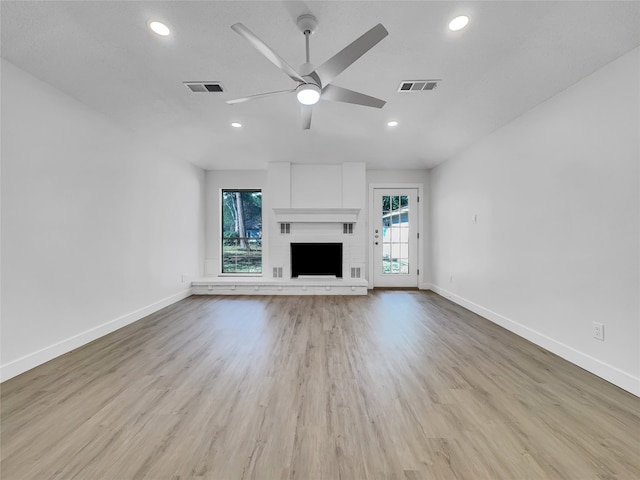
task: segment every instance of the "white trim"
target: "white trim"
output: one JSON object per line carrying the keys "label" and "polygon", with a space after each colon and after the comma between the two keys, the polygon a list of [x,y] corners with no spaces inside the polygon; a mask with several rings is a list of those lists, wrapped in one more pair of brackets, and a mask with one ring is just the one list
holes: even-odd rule
{"label": "white trim", "polygon": [[640,378],[634,376],[585,353],[580,351],[495,312],[446,290],[436,285],[431,284],[431,290],[440,295],[460,305],[547,350],[609,382],[635,395],[640,397]]}
{"label": "white trim", "polygon": [[261,278],[264,276],[264,272],[258,273],[245,273],[241,272],[239,273],[221,273],[217,275],[217,277],[224,278],[235,278],[240,277],[245,278]]}
{"label": "white trim", "polygon": [[36,367],[110,333],[145,317],[157,311],[192,295],[192,288],[187,289],[129,313],[56,343],[0,366],[0,383]]}
{"label": "white trim", "polygon": [[369,231],[367,236],[368,240],[368,273],[368,289],[374,289],[374,258],[373,245],[374,241],[372,227],[374,224],[374,193],[375,189],[417,189],[420,201],[418,201],[418,228],[419,238],[417,242],[418,252],[416,261],[419,266],[420,273],[418,274],[417,285],[420,289],[425,277],[425,266],[423,261],[424,257],[424,244],[425,240],[424,231],[424,212],[423,208],[424,202],[424,193],[423,195],[424,184],[420,183],[393,183],[385,184],[373,183],[369,184],[368,199],[368,225]]}
{"label": "white trim", "polygon": [[295,223],[299,222],[306,223],[356,223],[360,208],[273,208],[274,215],[278,223]]}

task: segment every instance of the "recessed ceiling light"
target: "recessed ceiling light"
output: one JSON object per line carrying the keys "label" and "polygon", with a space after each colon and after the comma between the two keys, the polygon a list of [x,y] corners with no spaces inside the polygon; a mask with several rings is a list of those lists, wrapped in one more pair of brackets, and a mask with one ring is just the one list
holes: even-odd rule
{"label": "recessed ceiling light", "polygon": [[238,122],[232,122],[231,125],[232,127],[237,128],[241,128],[242,126],[242,124]]}
{"label": "recessed ceiling light", "polygon": [[469,17],[463,15],[455,18],[449,23],[449,29],[453,31],[457,31],[462,29],[468,25],[469,21]]}
{"label": "recessed ceiling light", "polygon": [[157,34],[163,36],[167,36],[171,33],[170,32],[169,28],[164,24],[158,21],[150,21],[148,25],[149,25],[149,28]]}
{"label": "recessed ceiling light", "polygon": [[386,124],[390,127],[394,127],[398,125],[398,122],[396,121],[390,121]]}

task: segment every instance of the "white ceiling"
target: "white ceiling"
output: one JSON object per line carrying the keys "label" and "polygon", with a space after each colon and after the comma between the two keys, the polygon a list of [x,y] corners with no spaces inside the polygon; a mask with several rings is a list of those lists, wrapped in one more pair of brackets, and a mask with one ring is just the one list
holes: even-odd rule
{"label": "white ceiling", "polygon": [[[596,1],[551,2],[323,1],[319,2],[123,1],[15,2],[2,0],[2,57],[179,157],[207,169],[263,169],[269,161],[324,163],[363,161],[371,168],[429,168],[464,150],[479,139],[640,44],[640,2]],[[382,23],[390,34],[336,79],[334,84],[387,100],[385,108],[379,109],[326,101],[315,105],[311,131],[302,131],[299,106],[292,94],[228,106],[224,100],[265,92],[295,88],[295,83],[252,48],[248,42],[230,29],[231,24],[242,22],[295,68],[304,62],[304,39],[294,21],[301,13],[313,13],[320,23],[311,40],[311,62],[318,66],[377,23]],[[434,92],[397,93],[401,80],[443,79]],[[226,92],[215,94],[191,94],[182,81],[220,81]],[[148,19],[160,19],[170,26],[173,35],[162,39],[146,27]],[[467,29],[455,33],[447,30],[449,20],[460,13],[472,18]],[[230,127],[232,120],[244,124],[242,130]],[[394,129],[385,125],[392,118],[400,123]]]}

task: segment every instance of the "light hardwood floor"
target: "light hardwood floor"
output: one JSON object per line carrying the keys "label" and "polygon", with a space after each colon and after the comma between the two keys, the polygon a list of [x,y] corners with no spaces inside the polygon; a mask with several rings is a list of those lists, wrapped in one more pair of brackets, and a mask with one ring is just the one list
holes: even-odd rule
{"label": "light hardwood floor", "polygon": [[1,479],[6,480],[53,479],[221,479],[343,479],[462,479],[483,480],[506,479],[640,479],[640,400],[431,292],[375,291],[368,296],[238,297],[191,297],[1,385]]}

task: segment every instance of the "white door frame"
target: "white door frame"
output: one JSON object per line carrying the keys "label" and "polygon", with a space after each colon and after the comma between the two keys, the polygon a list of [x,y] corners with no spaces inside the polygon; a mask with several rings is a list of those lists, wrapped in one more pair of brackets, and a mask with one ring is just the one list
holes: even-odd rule
{"label": "white door frame", "polygon": [[417,244],[417,257],[416,261],[419,270],[418,277],[418,287],[422,289],[424,284],[424,269],[426,268],[424,260],[424,243],[425,239],[424,232],[424,212],[423,207],[424,203],[423,184],[413,183],[388,183],[383,184],[370,184],[368,194],[368,232],[367,236],[368,242],[367,246],[368,262],[368,289],[374,288],[374,247],[373,249],[374,239],[373,226],[375,222],[374,217],[375,212],[374,193],[375,189],[417,189],[419,198],[418,205],[418,232],[419,238]]}

